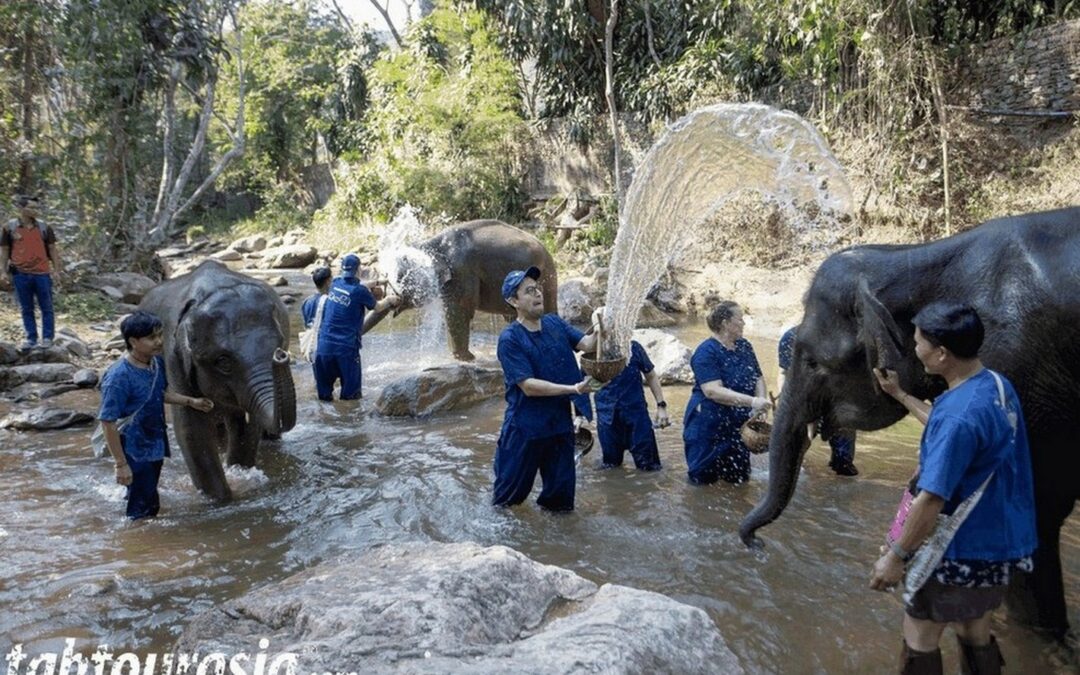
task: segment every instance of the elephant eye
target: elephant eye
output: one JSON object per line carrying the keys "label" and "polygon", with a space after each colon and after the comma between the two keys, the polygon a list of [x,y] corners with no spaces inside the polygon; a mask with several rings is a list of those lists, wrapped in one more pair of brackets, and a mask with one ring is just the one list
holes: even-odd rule
{"label": "elephant eye", "polygon": [[214,365],[219,371],[225,374],[231,373],[233,368],[233,361],[228,355],[220,355],[215,360]]}

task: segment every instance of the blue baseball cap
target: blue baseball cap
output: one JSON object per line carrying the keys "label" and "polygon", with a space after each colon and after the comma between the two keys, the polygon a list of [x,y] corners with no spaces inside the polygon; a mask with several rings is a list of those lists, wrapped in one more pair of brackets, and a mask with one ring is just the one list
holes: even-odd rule
{"label": "blue baseball cap", "polygon": [[360,261],[357,255],[351,253],[344,256],[340,264],[340,268],[344,276],[356,276],[358,270],[360,265]]}
{"label": "blue baseball cap", "polygon": [[514,270],[507,274],[502,286],[502,295],[505,301],[513,297],[522,281],[526,278],[530,278],[536,280],[540,278],[541,272],[539,268],[532,266],[524,270]]}

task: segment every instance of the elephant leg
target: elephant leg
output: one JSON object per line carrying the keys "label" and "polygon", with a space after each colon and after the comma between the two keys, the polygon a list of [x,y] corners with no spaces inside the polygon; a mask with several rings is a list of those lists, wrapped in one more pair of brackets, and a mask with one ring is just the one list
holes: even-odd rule
{"label": "elephant leg", "polygon": [[174,430],[191,477],[193,484],[198,490],[220,503],[231,502],[232,495],[218,455],[219,445],[218,423],[216,419],[208,419],[206,414],[193,411],[183,406],[174,406],[173,412]]}
{"label": "elephant leg", "polygon": [[1034,568],[1031,573],[1017,572],[1011,581],[1006,600],[1009,615],[1011,619],[1046,633],[1059,640],[1064,637],[1069,628],[1060,555],[1060,528],[1074,507],[1075,499],[1070,495],[1040,493],[1036,491],[1036,519],[1038,547],[1033,557]]}
{"label": "elephant leg", "polygon": [[227,421],[228,433],[227,456],[226,461],[227,465],[237,465],[247,468],[254,467],[258,448],[262,435],[262,427],[253,421],[246,421],[244,415],[233,415]]}
{"label": "elephant leg", "polygon": [[474,314],[474,309],[467,309],[457,306],[448,305],[446,315],[447,327],[450,343],[454,358],[461,361],[471,361],[475,359],[469,348],[470,334],[470,327]]}

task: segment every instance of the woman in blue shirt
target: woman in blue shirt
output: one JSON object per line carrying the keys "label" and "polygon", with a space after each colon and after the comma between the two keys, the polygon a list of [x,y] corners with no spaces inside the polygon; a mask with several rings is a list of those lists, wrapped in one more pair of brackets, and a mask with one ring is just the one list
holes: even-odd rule
{"label": "woman in blue shirt", "polygon": [[959,640],[966,672],[998,673],[1003,662],[990,628],[992,611],[1001,604],[1012,572],[1017,569],[1030,570],[1036,539],[1033,485],[1030,452],[1019,400],[1010,382],[984,368],[977,354],[985,332],[976,310],[964,305],[933,303],[915,315],[915,352],[927,373],[945,378],[949,388],[929,406],[901,389],[896,372],[876,373],[882,388],[926,424],[920,446],[918,493],[912,504],[899,539],[888,546],[874,567],[871,588],[887,591],[901,581],[905,564],[936,527],[938,513],[950,514],[989,478],[983,494],[955,534],[928,581],[909,599],[904,619],[903,672],[942,672],[939,639],[945,627],[952,624]]}
{"label": "woman in blue shirt", "polygon": [[698,346],[691,359],[695,382],[685,415],[683,435],[689,480],[695,484],[711,484],[720,479],[735,484],[746,482],[750,475],[750,451],[741,440],[740,428],[752,416],[770,407],[765,381],[752,346],[743,337],[743,310],[733,301],[721,301],[708,315],[707,324],[713,335]]}

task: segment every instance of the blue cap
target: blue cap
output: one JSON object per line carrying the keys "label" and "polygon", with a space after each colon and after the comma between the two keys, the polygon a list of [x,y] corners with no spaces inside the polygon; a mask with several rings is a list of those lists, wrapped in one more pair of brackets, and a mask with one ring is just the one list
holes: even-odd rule
{"label": "blue cap", "polygon": [[502,295],[505,301],[513,297],[522,281],[526,278],[530,278],[536,280],[540,278],[541,272],[539,268],[532,266],[524,270],[516,270],[512,271],[506,276],[502,286]]}
{"label": "blue cap", "polygon": [[360,261],[357,255],[350,253],[343,258],[340,264],[340,268],[344,276],[355,276],[360,265]]}

